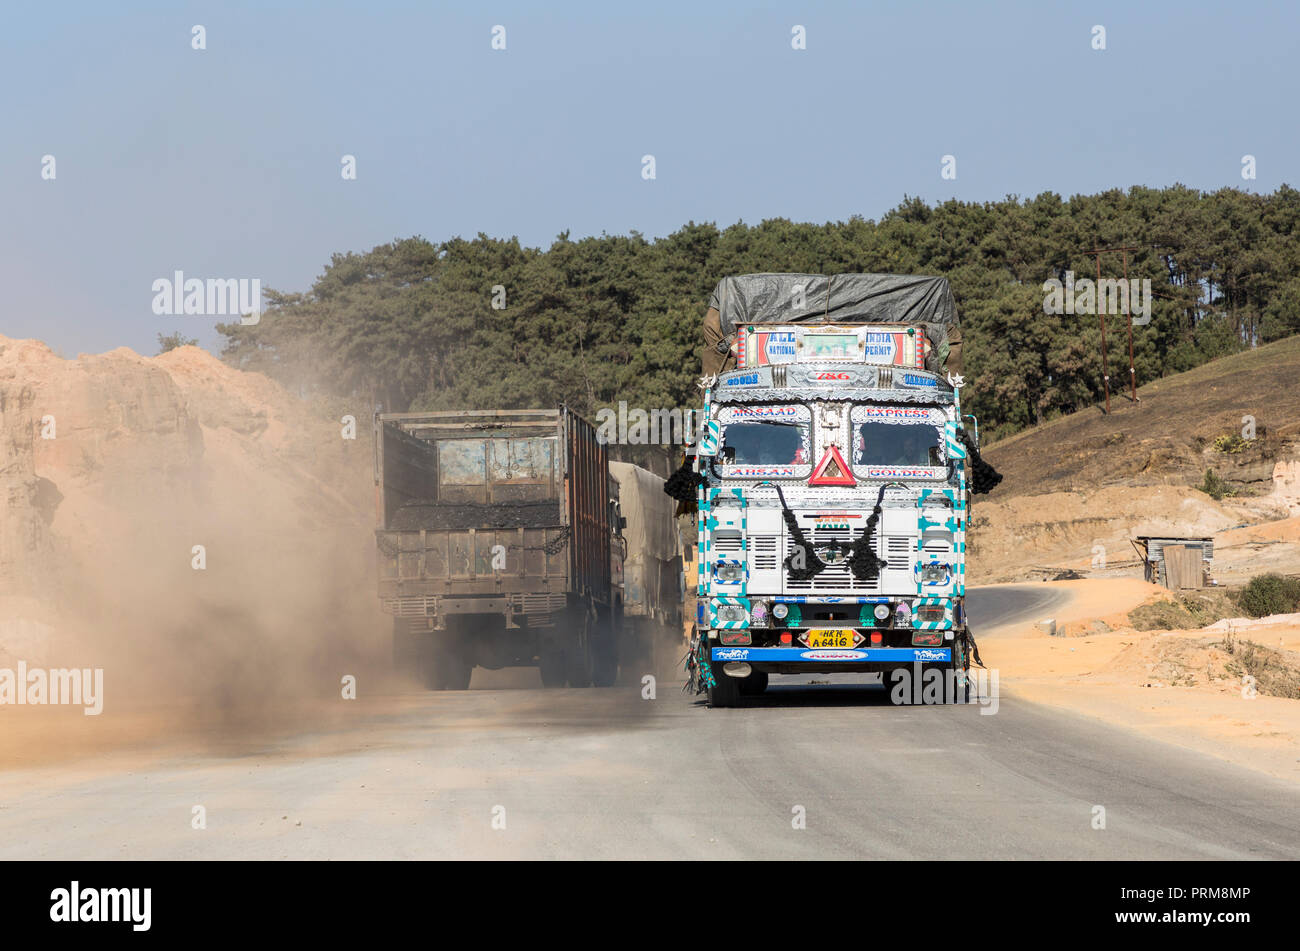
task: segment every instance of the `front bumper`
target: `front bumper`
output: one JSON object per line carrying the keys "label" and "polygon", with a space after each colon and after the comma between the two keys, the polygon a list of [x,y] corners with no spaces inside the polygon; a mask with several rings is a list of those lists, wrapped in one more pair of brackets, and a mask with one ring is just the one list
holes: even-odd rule
{"label": "front bumper", "polygon": [[710,659],[717,663],[740,662],[760,665],[765,663],[788,664],[888,664],[911,663],[951,663],[951,647],[864,647],[849,649],[790,647],[729,647],[713,646],[711,650]]}

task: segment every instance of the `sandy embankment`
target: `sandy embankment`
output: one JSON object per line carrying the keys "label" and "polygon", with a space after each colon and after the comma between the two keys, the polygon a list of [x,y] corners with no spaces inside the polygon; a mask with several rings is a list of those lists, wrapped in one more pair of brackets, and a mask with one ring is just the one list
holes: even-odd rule
{"label": "sandy embankment", "polygon": [[[1247,698],[1237,658],[1222,649],[1227,625],[1195,631],[1134,631],[1126,614],[1143,603],[1169,597],[1163,589],[1135,579],[1091,579],[1047,583],[1070,594],[1070,602],[1045,616],[1057,620],[1057,636],[1048,635],[1031,620],[994,629],[979,640],[984,663],[998,670],[1001,692],[1099,719],[1288,780],[1300,782],[1300,701],[1259,694]],[[1233,624],[1235,638],[1290,652],[1300,652],[1300,618],[1276,623]],[[1092,623],[1099,620],[1112,630],[1106,632]]]}
{"label": "sandy embankment", "polygon": [[389,626],[375,599],[372,461],[365,400],[346,406],[304,401],[264,376],[236,370],[194,346],[147,358],[125,349],[64,360],[39,341],[0,339],[0,660],[0,670],[67,669],[102,672],[102,712],[85,717],[82,703],[0,704],[0,767],[129,745],[181,743],[220,750],[324,722],[342,699],[344,677],[354,677],[360,697],[375,697],[390,675]]}

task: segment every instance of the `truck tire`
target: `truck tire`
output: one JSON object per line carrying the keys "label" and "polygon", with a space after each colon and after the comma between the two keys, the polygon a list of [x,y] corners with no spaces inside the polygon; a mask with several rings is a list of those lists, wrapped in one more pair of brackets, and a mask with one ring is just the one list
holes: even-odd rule
{"label": "truck tire", "polygon": [[755,671],[749,676],[737,681],[740,696],[759,696],[767,689],[769,682],[769,674],[765,671]]}
{"label": "truck tire", "polygon": [[571,646],[566,652],[568,660],[568,682],[570,687],[583,688],[592,686],[594,665],[593,642],[595,631],[594,617],[584,604],[578,603],[569,614],[569,623],[573,632]]}
{"label": "truck tire", "polygon": [[434,670],[434,634],[429,632],[411,632],[404,618],[394,618],[393,629],[393,669],[399,675],[413,678],[426,689],[436,689]]}
{"label": "truck tire", "polygon": [[[955,684],[951,672],[953,666],[949,663],[923,663],[920,668],[920,685],[916,683],[917,671],[915,665],[899,665],[888,668],[882,673],[882,683],[886,692],[886,699],[889,704],[897,706],[949,704],[955,702]],[[932,672],[937,672],[940,678],[938,697],[933,696]],[[895,683],[895,671],[902,671],[904,676],[901,682]]]}
{"label": "truck tire", "polygon": [[717,685],[708,689],[708,703],[711,708],[723,708],[736,706],[739,702],[741,693],[738,679],[727,676],[723,671],[721,664],[711,662],[713,677]]}
{"label": "truck tire", "polygon": [[458,632],[449,631],[434,635],[433,678],[433,689],[444,690],[464,690],[468,688],[471,679],[474,666],[463,638]]}
{"label": "truck tire", "polygon": [[611,645],[599,641],[593,645],[592,678],[592,685],[596,687],[605,688],[614,686],[618,676],[618,664]]}
{"label": "truck tire", "polygon": [[591,645],[592,662],[591,667],[593,685],[597,687],[613,687],[617,679],[619,670],[617,630],[611,620],[612,613],[608,610],[598,612],[598,618]]}
{"label": "truck tire", "polygon": [[568,664],[568,683],[570,687],[583,688],[592,686],[592,668],[591,645],[587,643],[578,646],[567,654]]}
{"label": "truck tire", "polygon": [[539,672],[545,688],[561,688],[566,685],[568,677],[568,658],[566,652],[557,648],[544,648],[539,650],[538,663]]}
{"label": "truck tire", "polygon": [[895,692],[896,688],[895,675],[895,670],[903,670],[910,674],[910,670],[905,666],[890,666],[881,671],[882,685],[885,692],[886,702],[892,705],[899,705],[906,702],[911,695],[910,690],[910,681],[906,681],[903,700],[896,699]]}

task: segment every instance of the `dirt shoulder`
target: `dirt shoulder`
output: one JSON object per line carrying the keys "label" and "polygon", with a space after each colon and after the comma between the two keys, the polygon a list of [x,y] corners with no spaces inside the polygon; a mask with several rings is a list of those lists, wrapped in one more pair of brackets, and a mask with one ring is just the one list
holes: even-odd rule
{"label": "dirt shoulder", "polygon": [[1300,700],[1270,694],[1300,686],[1300,616],[1286,616],[1255,623],[1241,619],[1191,631],[1135,631],[1128,621],[1128,611],[1168,596],[1161,588],[1133,579],[1093,579],[1047,583],[1068,593],[1069,601],[1049,616],[1057,622],[1054,636],[1033,620],[993,629],[980,639],[984,663],[998,671],[1002,692],[1114,724],[1284,779],[1300,783]]}

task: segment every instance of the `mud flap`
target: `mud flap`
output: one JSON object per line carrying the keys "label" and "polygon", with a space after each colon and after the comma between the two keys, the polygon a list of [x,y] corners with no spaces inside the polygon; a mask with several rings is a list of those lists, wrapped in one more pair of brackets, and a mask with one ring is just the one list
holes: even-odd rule
{"label": "mud flap", "polygon": [[713,673],[707,643],[698,630],[693,630],[688,651],[685,660],[685,670],[688,676],[682,692],[700,694],[717,685]]}

